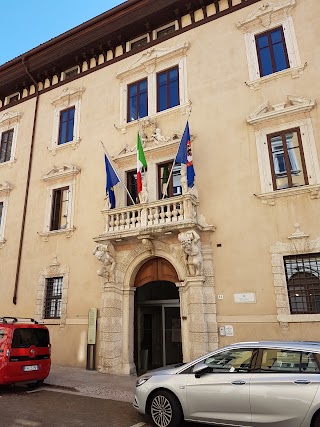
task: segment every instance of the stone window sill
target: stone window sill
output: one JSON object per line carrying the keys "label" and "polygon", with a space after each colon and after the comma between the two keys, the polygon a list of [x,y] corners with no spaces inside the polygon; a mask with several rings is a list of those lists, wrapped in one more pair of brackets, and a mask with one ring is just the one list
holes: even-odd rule
{"label": "stone window sill", "polygon": [[246,82],[245,82],[247,86],[251,89],[255,90],[259,90],[261,87],[261,85],[268,82],[284,76],[291,75],[292,78],[296,78],[300,77],[307,65],[307,62],[301,66],[289,68],[285,70],[271,74],[270,75]]}
{"label": "stone window sill", "polygon": [[74,226],[73,228],[58,230],[51,231],[47,232],[38,233],[39,236],[43,238],[43,240],[47,242],[50,237],[60,235],[65,235],[66,238],[68,238],[72,237],[73,234],[76,229]]}
{"label": "stone window sill", "polygon": [[305,186],[281,190],[277,190],[273,192],[268,193],[256,194],[255,196],[260,199],[261,203],[266,204],[273,206],[275,205],[276,199],[281,199],[279,198],[294,196],[302,194],[309,194],[311,199],[320,199],[320,184],[315,185]]}
{"label": "stone window sill", "polygon": [[57,151],[64,150],[62,149],[72,148],[73,150],[77,149],[80,144],[81,140],[81,138],[79,138],[72,141],[59,145],[57,144],[52,147],[48,147],[48,151],[52,152],[50,153],[54,155],[55,155]]}
{"label": "stone window sill", "polygon": [[291,323],[295,323],[314,322],[319,322],[320,320],[320,314],[298,314],[292,315],[294,314],[290,314],[286,315],[278,315],[276,319],[280,322]]}

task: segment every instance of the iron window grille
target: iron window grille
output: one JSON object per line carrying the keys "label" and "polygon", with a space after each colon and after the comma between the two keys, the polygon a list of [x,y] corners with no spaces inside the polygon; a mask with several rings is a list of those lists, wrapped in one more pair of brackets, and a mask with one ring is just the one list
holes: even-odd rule
{"label": "iron window grille", "polygon": [[284,257],[284,262],[290,308],[291,314],[313,314],[320,313],[320,253],[316,253],[314,254],[292,255]]}
{"label": "iron window grille", "polygon": [[259,34],[255,36],[257,53],[259,65],[260,73],[260,77],[268,75],[281,71],[290,67],[288,55],[282,26]]}
{"label": "iron window grille", "polygon": [[75,108],[74,106],[72,107],[64,110],[60,112],[60,121],[59,134],[58,145],[60,145],[64,144],[73,140],[74,125],[75,115]]}
{"label": "iron window grille", "polygon": [[57,319],[61,318],[61,309],[62,297],[63,281],[63,277],[55,277],[51,278],[46,278],[46,292],[44,312],[44,319]]}
{"label": "iron window grille", "polygon": [[4,163],[5,162],[10,161],[12,148],[12,145],[14,130],[12,129],[2,133],[1,137],[0,154],[0,163]]}

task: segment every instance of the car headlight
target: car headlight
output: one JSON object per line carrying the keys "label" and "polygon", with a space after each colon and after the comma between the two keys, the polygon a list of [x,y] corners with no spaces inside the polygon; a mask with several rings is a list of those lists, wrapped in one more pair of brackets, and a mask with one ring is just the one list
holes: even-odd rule
{"label": "car headlight", "polygon": [[147,381],[153,376],[151,375],[144,375],[140,377],[139,377],[136,382],[136,387],[138,387],[145,383]]}

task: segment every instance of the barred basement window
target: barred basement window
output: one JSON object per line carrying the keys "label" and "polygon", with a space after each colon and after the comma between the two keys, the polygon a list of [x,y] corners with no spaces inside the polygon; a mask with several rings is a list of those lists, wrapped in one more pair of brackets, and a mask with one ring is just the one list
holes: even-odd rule
{"label": "barred basement window", "polygon": [[320,313],[320,253],[314,253],[316,254],[293,255],[283,257],[286,275],[288,294],[291,314],[313,314]]}
{"label": "barred basement window", "polygon": [[63,277],[54,277],[46,279],[46,294],[44,312],[44,319],[56,319],[61,318],[61,309],[62,295],[63,281]]}

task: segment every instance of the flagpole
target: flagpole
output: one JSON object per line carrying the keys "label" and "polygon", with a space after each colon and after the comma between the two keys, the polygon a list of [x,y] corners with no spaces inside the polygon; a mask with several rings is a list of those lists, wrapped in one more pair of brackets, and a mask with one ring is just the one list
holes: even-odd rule
{"label": "flagpole", "polygon": [[[173,171],[173,169],[176,163],[176,158],[179,150],[180,144],[180,142],[178,148],[174,161],[173,160],[173,164],[166,184],[165,191],[162,197],[162,199],[164,199],[167,192],[170,181]],[[186,123],[187,124],[189,120],[191,113],[191,108],[189,111],[188,117]],[[181,137],[182,138],[183,134]],[[181,138],[180,141],[181,143]]]}
{"label": "flagpole", "polygon": [[109,163],[113,166],[114,171],[120,182],[121,182],[125,189],[131,200],[134,205],[136,204],[133,199],[127,187],[122,180],[118,174],[116,170],[113,165],[113,162],[111,161],[106,149],[102,141],[100,141],[104,150],[105,154],[108,159]]}

